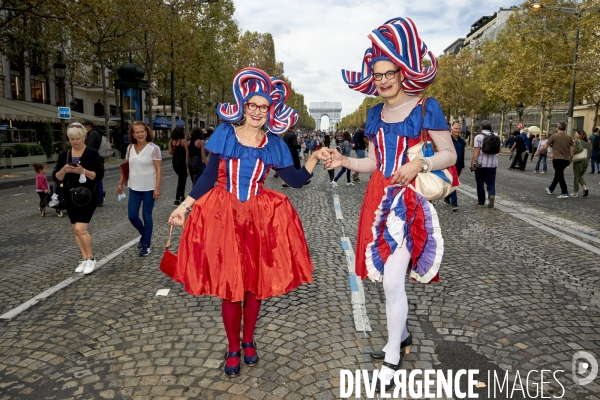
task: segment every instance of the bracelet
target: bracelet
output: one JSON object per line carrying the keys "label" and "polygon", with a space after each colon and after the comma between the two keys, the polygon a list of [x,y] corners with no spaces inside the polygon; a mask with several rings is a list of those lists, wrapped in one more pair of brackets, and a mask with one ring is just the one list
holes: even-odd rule
{"label": "bracelet", "polygon": [[182,201],[181,206],[185,208],[187,212],[188,211],[191,212],[192,210],[193,204],[192,206],[188,206],[184,201],[183,203]]}

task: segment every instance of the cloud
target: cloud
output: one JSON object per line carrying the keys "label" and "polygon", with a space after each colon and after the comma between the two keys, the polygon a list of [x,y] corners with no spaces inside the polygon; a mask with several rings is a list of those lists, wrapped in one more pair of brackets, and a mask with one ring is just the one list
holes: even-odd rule
{"label": "cloud", "polygon": [[364,95],[349,89],[342,81],[341,69],[360,70],[364,52],[370,44],[367,38],[368,33],[389,19],[399,16],[405,16],[413,19],[422,38],[434,55],[440,55],[446,47],[469,32],[471,25],[484,15],[491,15],[505,4],[499,0],[491,0],[484,3],[473,0],[440,0],[434,3],[424,1],[404,2],[389,0],[374,1],[370,0],[357,1],[343,0],[305,0],[301,1],[283,0],[236,0],[235,17],[242,30],[270,32],[274,38],[277,58],[284,63],[285,74],[292,82],[294,88],[305,96],[305,103],[324,101],[337,101],[342,103],[342,116],[352,113],[362,102]]}

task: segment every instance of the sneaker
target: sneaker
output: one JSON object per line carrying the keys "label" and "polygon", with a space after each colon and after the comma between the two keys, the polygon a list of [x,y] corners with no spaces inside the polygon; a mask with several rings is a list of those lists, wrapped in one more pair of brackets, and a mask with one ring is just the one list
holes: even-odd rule
{"label": "sneaker", "polygon": [[589,192],[587,188],[585,190],[584,188],[584,193],[582,197],[587,197]]}
{"label": "sneaker", "polygon": [[82,260],[80,262],[75,270],[75,273],[81,273],[83,272],[85,267],[88,260]]}
{"label": "sneaker", "polygon": [[490,196],[488,199],[488,208],[493,208],[494,206],[495,196]]}
{"label": "sneaker", "polygon": [[338,185],[336,181],[331,181],[331,184],[333,188],[337,188],[338,186]]}
{"label": "sneaker", "polygon": [[557,196],[557,198],[562,199],[570,198],[569,197],[569,195],[567,194],[561,194]]}
{"label": "sneaker", "polygon": [[544,171],[539,174],[546,174],[546,171]]}
{"label": "sneaker", "polygon": [[578,192],[575,192],[571,194],[570,193],[569,197],[576,197],[574,198],[578,197]]}
{"label": "sneaker", "polygon": [[354,181],[352,182],[357,183],[361,183],[363,182],[359,179],[357,178],[352,180]]}
{"label": "sneaker", "polygon": [[283,188],[288,188],[291,186],[285,183],[280,186]]}
{"label": "sneaker", "polygon": [[354,186],[354,183],[352,182],[347,182],[347,186]]}
{"label": "sneaker", "polygon": [[273,178],[278,178],[279,177],[277,173],[276,172],[273,176]]}
{"label": "sneaker", "polygon": [[458,208],[457,206],[452,206],[452,210],[453,212],[457,212]]}
{"label": "sneaker", "polygon": [[547,194],[549,194],[549,195],[553,194],[553,191],[550,190],[548,186],[546,189]]}
{"label": "sneaker", "polygon": [[311,183],[311,180],[310,179],[303,184],[306,185],[307,185]]}
{"label": "sneaker", "polygon": [[451,202],[449,198],[444,198],[444,202],[449,205],[451,204]]}
{"label": "sneaker", "polygon": [[538,174],[538,171],[533,171],[533,174]]}
{"label": "sneaker", "polygon": [[139,255],[142,256],[148,256],[151,252],[150,246],[143,245],[141,249],[140,250]]}
{"label": "sneaker", "polygon": [[174,206],[178,206],[182,203],[178,200],[175,200],[173,204]]}
{"label": "sneaker", "polygon": [[87,275],[93,272],[96,268],[96,264],[97,262],[95,258],[91,258],[86,261],[86,264],[83,271],[84,275]]}

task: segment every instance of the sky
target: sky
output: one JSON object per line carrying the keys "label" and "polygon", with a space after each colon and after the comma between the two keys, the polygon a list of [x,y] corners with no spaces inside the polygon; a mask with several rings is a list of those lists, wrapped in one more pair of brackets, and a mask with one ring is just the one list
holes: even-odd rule
{"label": "sky", "polygon": [[324,101],[342,102],[342,116],[352,113],[362,102],[364,95],[349,89],[342,79],[341,69],[360,71],[364,52],[370,44],[367,35],[386,21],[395,17],[409,17],[414,21],[421,37],[435,56],[443,55],[443,50],[457,39],[466,37],[472,24],[485,15],[492,15],[500,9],[518,5],[504,0],[455,0],[419,1],[365,0],[359,1],[345,0],[234,0],[236,8],[235,17],[242,31],[270,32],[274,39],[277,59],[283,62],[286,77],[290,79],[295,90],[305,96],[305,103]]}

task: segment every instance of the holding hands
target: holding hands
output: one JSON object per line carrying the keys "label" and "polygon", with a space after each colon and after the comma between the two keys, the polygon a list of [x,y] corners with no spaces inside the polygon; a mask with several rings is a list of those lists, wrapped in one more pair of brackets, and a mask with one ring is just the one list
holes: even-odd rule
{"label": "holding hands", "polygon": [[336,150],[327,148],[323,148],[319,150],[317,157],[321,160],[324,161],[325,167],[329,169],[339,167],[345,167],[344,162],[348,160],[340,153]]}

